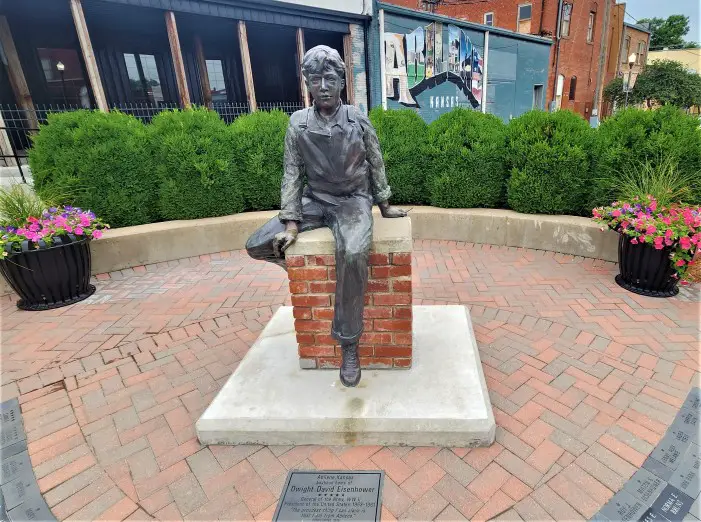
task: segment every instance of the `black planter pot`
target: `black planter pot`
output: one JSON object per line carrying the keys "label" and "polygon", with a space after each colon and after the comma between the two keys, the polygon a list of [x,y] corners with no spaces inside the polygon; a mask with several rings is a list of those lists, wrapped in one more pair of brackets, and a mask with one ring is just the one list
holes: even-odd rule
{"label": "black planter pot", "polygon": [[8,283],[20,298],[17,303],[18,308],[33,311],[46,310],[70,305],[85,299],[95,292],[95,287],[90,284],[91,264],[91,256],[88,239],[76,237],[70,234],[55,239],[51,247],[40,241],[38,250],[31,242],[23,242],[21,253],[15,253],[0,262],[0,271]]}
{"label": "black planter pot", "polygon": [[671,248],[669,247],[659,250],[648,244],[633,244],[630,237],[624,234],[619,234],[619,241],[618,256],[620,274],[616,276],[615,281],[622,287],[637,294],[652,297],[670,297],[676,295],[679,291],[678,286],[678,279],[674,277],[675,271],[670,260]]}

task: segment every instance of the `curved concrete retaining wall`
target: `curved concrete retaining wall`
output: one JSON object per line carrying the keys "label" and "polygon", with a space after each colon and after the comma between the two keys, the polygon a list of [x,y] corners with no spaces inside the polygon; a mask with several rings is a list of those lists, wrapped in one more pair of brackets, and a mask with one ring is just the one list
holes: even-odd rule
{"label": "curved concrete retaining wall", "polygon": [[[611,231],[602,232],[591,220],[581,217],[565,216],[528,215],[500,209],[442,209],[430,207],[414,207],[410,212],[414,239],[439,239],[546,250],[609,261],[617,262],[617,234]],[[181,220],[110,230],[102,239],[91,242],[93,274],[110,272],[136,266],[224,251],[242,249],[251,233],[277,214],[277,210],[195,220]],[[10,291],[5,282],[0,280],[0,293],[4,294]]]}

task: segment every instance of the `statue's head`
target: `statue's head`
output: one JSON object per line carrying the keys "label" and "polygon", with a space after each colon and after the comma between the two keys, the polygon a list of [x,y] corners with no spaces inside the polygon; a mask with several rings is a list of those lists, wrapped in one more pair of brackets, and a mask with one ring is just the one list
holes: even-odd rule
{"label": "statue's head", "polygon": [[341,93],[345,85],[345,64],[336,50],[324,45],[319,45],[308,50],[302,59],[302,71],[308,89],[318,108],[332,109],[338,105]]}

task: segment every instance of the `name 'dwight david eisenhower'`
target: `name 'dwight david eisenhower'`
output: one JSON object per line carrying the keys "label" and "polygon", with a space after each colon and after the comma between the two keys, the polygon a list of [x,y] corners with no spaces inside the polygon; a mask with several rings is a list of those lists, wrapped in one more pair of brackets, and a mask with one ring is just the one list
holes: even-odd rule
{"label": "name 'dwight david eisenhower'", "polygon": [[[316,493],[375,493],[376,489],[375,487],[356,487],[339,485],[337,486],[316,486]],[[313,486],[306,486],[302,487],[291,485],[290,490],[291,492],[305,494],[315,492]]]}

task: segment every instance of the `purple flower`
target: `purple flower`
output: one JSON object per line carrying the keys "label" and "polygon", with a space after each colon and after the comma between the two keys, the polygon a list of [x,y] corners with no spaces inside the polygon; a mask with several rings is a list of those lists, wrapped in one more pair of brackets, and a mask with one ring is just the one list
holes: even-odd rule
{"label": "purple flower", "polygon": [[55,213],[57,212],[57,208],[53,207],[50,207],[49,210],[50,213]]}

